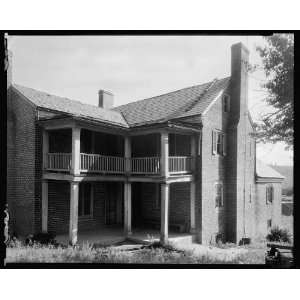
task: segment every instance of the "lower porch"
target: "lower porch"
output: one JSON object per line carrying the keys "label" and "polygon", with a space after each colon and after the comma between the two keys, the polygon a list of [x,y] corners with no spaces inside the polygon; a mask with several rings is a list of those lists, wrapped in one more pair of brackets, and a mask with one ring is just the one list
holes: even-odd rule
{"label": "lower porch", "polygon": [[72,244],[88,242],[87,243],[107,245],[122,242],[126,238],[131,240],[145,243],[159,240],[164,243],[173,239],[190,239],[195,230],[195,182],[184,182],[168,184],[163,183],[137,182],[130,183],[126,182],[71,182],[55,180],[48,180],[43,183],[42,210],[42,218],[43,232],[50,232],[55,234],[57,242],[62,243],[68,242]]}

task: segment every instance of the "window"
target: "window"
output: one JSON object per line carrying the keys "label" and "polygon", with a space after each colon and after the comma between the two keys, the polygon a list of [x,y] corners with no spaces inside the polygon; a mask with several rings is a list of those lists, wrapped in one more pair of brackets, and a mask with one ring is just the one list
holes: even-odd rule
{"label": "window", "polygon": [[79,189],[79,196],[78,215],[79,217],[84,216],[91,216],[93,213],[93,192],[91,183],[81,183]]}
{"label": "window", "polygon": [[227,113],[230,111],[230,99],[229,95],[225,94],[222,99],[223,101],[223,111]]}
{"label": "window", "polygon": [[223,205],[223,184],[221,183],[216,183],[215,186],[215,206],[218,207],[222,207]]}
{"label": "window", "polygon": [[225,134],[219,131],[215,130],[213,130],[212,133],[212,150],[213,154],[216,154],[225,156],[226,154],[226,141]]}
{"label": "window", "polygon": [[267,185],[266,190],[266,204],[269,204],[273,202],[274,192],[273,186],[271,185]]}
{"label": "window", "polygon": [[160,209],[161,207],[161,188],[160,184],[155,184],[156,191],[155,194],[155,209]]}
{"label": "window", "polygon": [[272,226],[272,219],[268,219],[267,222],[267,227],[269,230]]}

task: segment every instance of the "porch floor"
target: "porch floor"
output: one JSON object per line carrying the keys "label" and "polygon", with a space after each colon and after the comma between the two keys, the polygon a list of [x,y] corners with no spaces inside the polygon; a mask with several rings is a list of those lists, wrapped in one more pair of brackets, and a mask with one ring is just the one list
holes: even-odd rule
{"label": "porch floor", "polygon": [[[103,228],[94,230],[78,232],[78,244],[83,245],[81,244],[87,243],[92,244],[96,244],[100,246],[109,246],[120,243],[126,240],[123,228],[117,227],[115,228]],[[135,243],[148,244],[152,242],[160,241],[160,232],[156,230],[150,229],[133,229],[132,235],[126,239]],[[188,244],[193,243],[193,235],[188,233],[181,233],[169,232],[169,242],[173,243]],[[59,243],[66,245],[68,244],[69,240],[68,234],[64,234],[60,235],[57,235],[55,239]]]}

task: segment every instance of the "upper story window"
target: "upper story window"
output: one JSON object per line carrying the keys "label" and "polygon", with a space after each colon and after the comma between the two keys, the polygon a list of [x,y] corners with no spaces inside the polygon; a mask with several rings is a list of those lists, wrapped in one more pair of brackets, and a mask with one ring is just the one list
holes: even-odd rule
{"label": "upper story window", "polygon": [[218,207],[223,207],[223,184],[218,182],[219,183],[215,183],[215,206]]}
{"label": "upper story window", "polygon": [[212,133],[212,150],[213,154],[216,154],[225,156],[226,154],[226,139],[225,134],[219,131],[215,130],[213,130]]}
{"label": "upper story window", "polygon": [[222,98],[223,106],[223,111],[227,113],[230,111],[230,96],[226,94],[224,94]]}
{"label": "upper story window", "polygon": [[81,183],[79,189],[79,196],[78,211],[78,215],[79,217],[84,216],[92,216],[93,212],[93,192],[91,183]]}
{"label": "upper story window", "polygon": [[266,190],[266,204],[271,204],[273,202],[274,194],[274,189],[272,185],[270,184],[271,185],[267,185]]}

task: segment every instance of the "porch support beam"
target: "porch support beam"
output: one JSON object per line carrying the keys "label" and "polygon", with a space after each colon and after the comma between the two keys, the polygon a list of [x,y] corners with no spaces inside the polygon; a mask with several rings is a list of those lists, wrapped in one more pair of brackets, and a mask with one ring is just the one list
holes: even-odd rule
{"label": "porch support beam", "polygon": [[43,147],[43,167],[45,170],[48,166],[48,160],[47,156],[49,151],[49,135],[47,130],[45,128],[43,131],[43,145],[42,143]]}
{"label": "porch support beam", "polygon": [[42,232],[46,233],[48,230],[48,182],[47,180],[43,180],[42,183]]}
{"label": "porch support beam", "polygon": [[166,132],[162,132],[161,135],[161,162],[160,160],[161,168],[161,173],[163,177],[167,178],[169,175],[169,134]]}
{"label": "porch support beam", "polygon": [[161,185],[161,227],[160,240],[162,244],[163,244],[167,243],[168,239],[168,231],[169,219],[168,221],[169,213],[169,184],[163,183]]}
{"label": "porch support beam", "polygon": [[79,190],[79,182],[73,182],[73,180],[70,184],[70,215],[69,234],[69,243],[74,246],[77,242],[78,224],[78,210]]}
{"label": "porch support beam", "polygon": [[72,159],[71,174],[74,175],[80,175],[80,135],[81,129],[76,127],[73,127],[72,130]]}
{"label": "porch support beam", "polygon": [[132,214],[132,208],[131,189],[131,183],[127,182],[125,182],[124,185],[124,227],[124,232],[125,236],[128,236],[132,234],[131,220]]}
{"label": "porch support beam", "polygon": [[190,231],[191,233],[195,233],[196,229],[195,218],[195,208],[196,190],[196,185],[195,181],[191,181],[193,182],[190,182]]}

